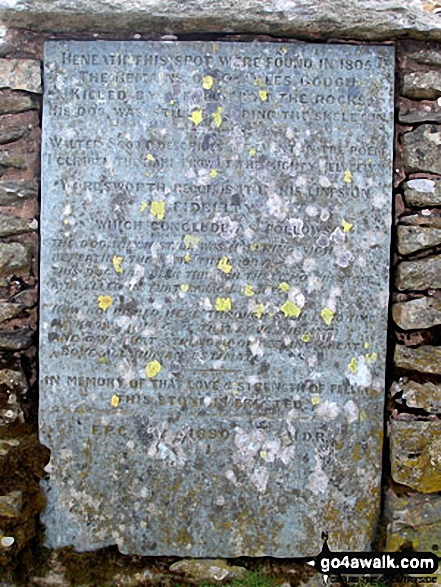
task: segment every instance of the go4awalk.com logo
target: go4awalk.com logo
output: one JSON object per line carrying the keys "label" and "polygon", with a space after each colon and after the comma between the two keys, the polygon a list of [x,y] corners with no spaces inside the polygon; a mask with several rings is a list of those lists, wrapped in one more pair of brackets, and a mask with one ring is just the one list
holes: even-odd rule
{"label": "go4awalk.com logo", "polygon": [[391,553],[375,552],[366,553],[344,552],[334,552],[329,549],[327,542],[328,535],[323,532],[324,544],[322,550],[310,563],[320,572],[324,575],[325,583],[329,575],[380,575],[384,577],[409,574],[421,574],[428,575],[437,572],[439,559],[435,554],[428,552],[395,552]]}

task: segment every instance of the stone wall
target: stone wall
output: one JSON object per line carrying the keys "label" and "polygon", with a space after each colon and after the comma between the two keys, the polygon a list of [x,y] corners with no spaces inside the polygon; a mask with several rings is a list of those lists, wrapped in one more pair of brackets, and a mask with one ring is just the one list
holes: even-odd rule
{"label": "stone wall", "polygon": [[395,216],[396,221],[393,257],[394,267],[392,305],[391,309],[394,332],[394,381],[391,388],[391,414],[389,426],[392,483],[387,493],[386,508],[389,519],[387,544],[390,549],[406,548],[437,551],[441,546],[441,463],[440,459],[441,439],[441,328],[441,87],[441,49],[435,44],[408,43],[398,44],[399,86],[397,140]]}
{"label": "stone wall", "polygon": [[[385,463],[385,523],[388,531],[384,543],[389,550],[408,549],[437,551],[441,541],[441,299],[441,47],[434,42],[402,41],[397,43],[398,57],[395,198],[396,225],[394,229],[391,343],[395,348],[389,371],[393,379],[390,395],[388,428],[391,460]],[[23,557],[40,550],[43,536],[38,520],[44,501],[39,485],[49,453],[39,444],[37,432],[38,382],[37,357],[38,213],[42,44],[46,34],[11,31],[4,37],[0,50],[0,564],[8,571],[23,566]],[[60,565],[53,557],[48,577],[60,571]],[[72,564],[79,566],[90,555],[79,555]],[[102,558],[115,566],[115,558]]]}
{"label": "stone wall", "polygon": [[37,432],[38,382],[37,364],[38,276],[38,191],[40,146],[41,68],[39,59],[23,59],[20,51],[13,52],[6,58],[0,58],[0,454],[0,565],[11,566],[19,553],[35,537],[38,520],[37,515],[44,505],[38,481],[44,473],[43,468],[48,459],[48,451],[39,444]]}

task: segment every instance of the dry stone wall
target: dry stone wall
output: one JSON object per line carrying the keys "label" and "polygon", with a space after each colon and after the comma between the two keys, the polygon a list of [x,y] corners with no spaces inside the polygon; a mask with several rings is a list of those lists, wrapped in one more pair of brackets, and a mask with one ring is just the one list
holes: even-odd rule
{"label": "dry stone wall", "polygon": [[0,451],[0,564],[10,567],[23,548],[36,536],[37,516],[44,505],[39,484],[48,455],[46,449],[39,444],[37,432],[37,386],[36,345],[38,290],[38,191],[40,140],[41,66],[39,60],[12,56],[8,58],[0,58]]}
{"label": "dry stone wall", "polygon": [[387,491],[386,514],[389,518],[387,546],[390,550],[405,549],[438,551],[441,546],[440,520],[441,504],[441,467],[440,463],[441,425],[439,417],[441,413],[441,293],[441,193],[440,189],[441,161],[441,49],[435,44],[405,42],[398,45],[397,153],[395,182],[397,191],[395,205],[396,223],[393,256],[394,268],[391,312],[394,332],[394,381],[391,388],[391,412],[388,427],[390,441],[391,485]]}

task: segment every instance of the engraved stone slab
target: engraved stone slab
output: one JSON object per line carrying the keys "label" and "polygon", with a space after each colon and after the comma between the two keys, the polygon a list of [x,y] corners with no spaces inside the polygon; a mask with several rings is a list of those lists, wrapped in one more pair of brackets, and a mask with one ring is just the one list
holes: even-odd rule
{"label": "engraved stone slab", "polygon": [[46,509],[47,544],[89,550],[116,543],[123,553],[204,557],[262,556],[306,556],[321,550],[321,531],[328,531],[333,548],[368,549],[379,510],[388,282],[392,132],[393,49],[389,47],[260,43],[60,42],[46,44],[43,136],[41,306],[41,441],[51,448]]}

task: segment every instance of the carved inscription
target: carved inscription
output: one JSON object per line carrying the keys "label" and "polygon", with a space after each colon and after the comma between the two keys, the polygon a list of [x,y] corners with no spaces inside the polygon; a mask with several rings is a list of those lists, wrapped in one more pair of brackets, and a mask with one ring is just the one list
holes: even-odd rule
{"label": "carved inscription", "polygon": [[[368,548],[379,495],[388,281],[392,123],[393,52],[391,47],[254,43],[60,42],[46,44],[42,168],[41,439],[52,449],[45,516],[48,544],[86,550],[116,543],[123,552],[156,555],[227,556],[307,556],[319,549],[321,532],[326,529],[340,549]],[[353,520],[363,503],[365,521],[354,527]]]}

